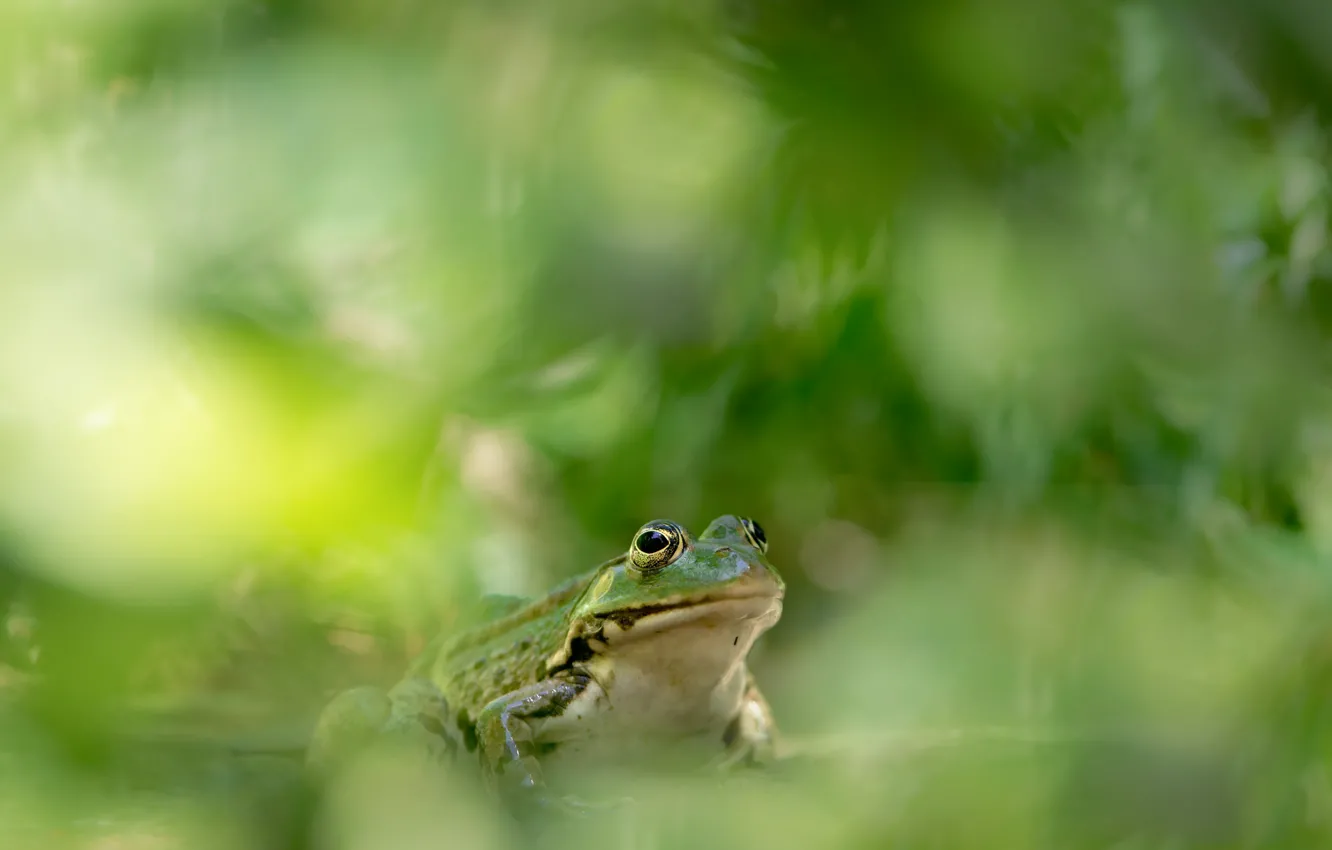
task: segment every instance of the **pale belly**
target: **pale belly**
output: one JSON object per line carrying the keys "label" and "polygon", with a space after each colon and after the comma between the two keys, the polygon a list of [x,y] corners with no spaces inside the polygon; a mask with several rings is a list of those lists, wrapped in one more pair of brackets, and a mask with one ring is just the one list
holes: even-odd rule
{"label": "pale belly", "polygon": [[[587,665],[594,682],[558,717],[546,718],[534,732],[543,772],[551,786],[562,785],[576,776],[584,782],[588,771],[603,776],[610,772],[697,770],[720,758],[725,751],[725,729],[742,712],[747,673],[742,652],[720,658],[704,653],[662,653],[651,641],[621,649],[612,661],[595,659]],[[676,635],[673,641],[725,637],[704,634]],[[724,642],[731,644],[734,639],[733,628]]]}

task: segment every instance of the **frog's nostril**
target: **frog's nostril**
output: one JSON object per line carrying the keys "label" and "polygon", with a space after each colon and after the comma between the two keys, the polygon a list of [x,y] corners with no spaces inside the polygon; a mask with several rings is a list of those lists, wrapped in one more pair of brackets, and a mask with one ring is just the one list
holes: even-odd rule
{"label": "frog's nostril", "polygon": [[716,555],[723,557],[730,555],[733,551],[728,547],[721,547],[716,550]]}

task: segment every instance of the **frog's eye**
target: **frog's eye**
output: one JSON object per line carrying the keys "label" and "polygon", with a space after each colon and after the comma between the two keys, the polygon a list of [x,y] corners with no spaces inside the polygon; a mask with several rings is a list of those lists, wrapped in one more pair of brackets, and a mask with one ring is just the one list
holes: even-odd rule
{"label": "frog's eye", "polygon": [[768,546],[766,534],[760,525],[752,519],[741,517],[740,522],[748,542],[762,553],[766,553]]}
{"label": "frog's eye", "polygon": [[665,521],[654,521],[641,528],[634,538],[629,554],[632,565],[641,572],[648,573],[659,571],[678,559],[687,547],[687,539],[683,528],[673,522]]}

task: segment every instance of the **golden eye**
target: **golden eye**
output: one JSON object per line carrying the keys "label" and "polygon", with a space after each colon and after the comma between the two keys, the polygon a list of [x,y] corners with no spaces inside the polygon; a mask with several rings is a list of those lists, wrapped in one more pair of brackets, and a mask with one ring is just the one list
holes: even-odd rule
{"label": "golden eye", "polygon": [[762,553],[766,553],[768,546],[766,534],[760,525],[752,519],[743,517],[739,520],[749,542]]}
{"label": "golden eye", "polygon": [[630,549],[630,560],[632,565],[641,572],[648,573],[659,571],[678,559],[687,546],[686,536],[683,528],[673,522],[665,521],[654,521],[646,525],[636,534]]}

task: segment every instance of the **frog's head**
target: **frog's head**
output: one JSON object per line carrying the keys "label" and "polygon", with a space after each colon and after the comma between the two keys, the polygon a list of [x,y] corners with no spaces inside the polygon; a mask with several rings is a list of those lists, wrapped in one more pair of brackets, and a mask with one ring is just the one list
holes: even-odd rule
{"label": "frog's head", "polygon": [[751,519],[727,515],[715,520],[696,538],[672,520],[654,520],[635,532],[628,552],[603,566],[572,611],[570,634],[558,660],[576,659],[581,654],[688,628],[694,636],[714,633],[739,655],[745,654],[756,637],[776,622],[781,612],[785,585],[776,570],[766,561],[767,539],[761,527]]}

